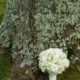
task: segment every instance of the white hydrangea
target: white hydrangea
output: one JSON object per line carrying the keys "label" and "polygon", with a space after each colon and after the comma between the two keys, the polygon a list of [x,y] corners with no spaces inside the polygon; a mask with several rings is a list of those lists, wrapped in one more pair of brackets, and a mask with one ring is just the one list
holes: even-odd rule
{"label": "white hydrangea", "polygon": [[39,66],[43,73],[44,72],[48,72],[49,74],[53,73],[54,74],[61,74],[65,69],[69,67],[69,60],[67,59],[67,55],[61,50],[63,49],[55,48],[52,48],[45,50],[40,53],[39,58]]}

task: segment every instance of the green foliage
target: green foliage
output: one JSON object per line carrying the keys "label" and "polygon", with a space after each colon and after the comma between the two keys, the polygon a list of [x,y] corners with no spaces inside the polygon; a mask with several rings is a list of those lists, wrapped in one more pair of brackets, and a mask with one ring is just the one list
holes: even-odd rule
{"label": "green foliage", "polygon": [[0,0],[0,4],[6,4],[6,1],[8,0]]}
{"label": "green foliage", "polygon": [[3,18],[5,9],[6,3],[7,0],[0,0],[0,24]]}
{"label": "green foliage", "polygon": [[0,24],[3,18],[4,14],[0,14]]}
{"label": "green foliage", "polygon": [[[8,76],[6,75],[10,72],[11,66],[11,56],[8,54],[3,55],[0,59],[0,80],[4,78],[6,76]],[[6,4],[6,0],[0,0],[0,24],[3,18]]]}

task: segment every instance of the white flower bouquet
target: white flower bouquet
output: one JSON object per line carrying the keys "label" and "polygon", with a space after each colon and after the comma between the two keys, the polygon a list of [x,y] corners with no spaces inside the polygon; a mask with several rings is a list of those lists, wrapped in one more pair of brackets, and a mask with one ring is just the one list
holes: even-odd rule
{"label": "white flower bouquet", "polygon": [[68,61],[67,56],[62,50],[62,49],[55,48],[51,48],[49,49],[48,49],[44,51],[41,52],[39,56],[39,66],[43,73],[44,72],[48,72],[50,74],[50,78],[48,79],[52,80],[56,80],[56,78],[57,74],[61,74],[65,69],[69,67],[69,59]]}

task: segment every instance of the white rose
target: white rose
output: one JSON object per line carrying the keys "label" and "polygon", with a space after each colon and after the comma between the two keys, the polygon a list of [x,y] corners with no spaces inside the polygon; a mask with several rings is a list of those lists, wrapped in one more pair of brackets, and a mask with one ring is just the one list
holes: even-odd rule
{"label": "white rose", "polygon": [[58,66],[53,64],[52,64],[50,68],[51,73],[57,74],[58,70]]}
{"label": "white rose", "polygon": [[63,63],[64,61],[64,67],[67,68],[69,67],[69,60],[68,59],[64,59]]}
{"label": "white rose", "polygon": [[63,65],[59,65],[58,68],[58,74],[61,74],[65,69]]}

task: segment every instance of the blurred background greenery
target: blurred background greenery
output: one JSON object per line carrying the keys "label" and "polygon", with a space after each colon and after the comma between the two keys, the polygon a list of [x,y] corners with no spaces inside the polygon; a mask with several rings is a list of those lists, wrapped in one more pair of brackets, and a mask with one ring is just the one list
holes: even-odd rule
{"label": "blurred background greenery", "polygon": [[[5,79],[5,77],[7,77],[9,73],[10,73],[11,62],[11,58],[9,54],[5,53],[7,54],[2,55],[0,58],[0,80],[5,80],[9,80],[7,78]],[[2,20],[5,12],[6,6],[6,1],[8,0],[0,0],[0,24]]]}
{"label": "blurred background greenery", "polygon": [[6,5],[6,1],[8,0],[0,0],[0,24],[3,17],[5,11]]}

